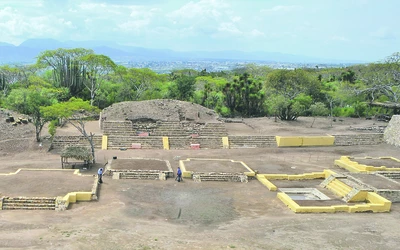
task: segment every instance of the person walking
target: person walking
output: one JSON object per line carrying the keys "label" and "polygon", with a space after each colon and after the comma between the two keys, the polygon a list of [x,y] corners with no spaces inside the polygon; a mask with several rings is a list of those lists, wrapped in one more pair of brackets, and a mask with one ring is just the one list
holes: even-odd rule
{"label": "person walking", "polygon": [[98,183],[101,183],[99,184],[103,183],[102,179],[103,173],[103,168],[99,168],[98,171]]}
{"label": "person walking", "polygon": [[182,181],[182,177],[180,176],[182,176],[182,172],[179,166],[177,169],[177,175],[176,179],[179,183],[180,182]]}

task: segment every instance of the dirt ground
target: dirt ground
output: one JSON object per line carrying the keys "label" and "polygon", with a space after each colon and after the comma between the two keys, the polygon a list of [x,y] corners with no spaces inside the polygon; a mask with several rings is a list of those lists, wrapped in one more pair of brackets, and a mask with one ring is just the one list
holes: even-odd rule
{"label": "dirt ground", "polygon": [[366,165],[370,166],[379,167],[384,166],[388,168],[400,168],[400,162],[395,161],[391,159],[350,159],[353,161],[357,162],[357,163]]}
{"label": "dirt ground", "polygon": [[[9,249],[231,249],[398,249],[400,242],[398,235],[400,212],[400,204],[392,204],[392,212],[376,214],[368,213],[350,214],[346,213],[328,214],[295,214],[276,198],[276,192],[271,192],[257,180],[251,180],[247,183],[234,183],[210,182],[196,183],[190,180],[179,183],[170,178],[165,181],[143,180],[114,180],[106,175],[100,189],[99,202],[81,202],[71,205],[67,211],[60,212],[50,211],[0,211],[0,248]],[[262,173],[300,173],[318,171],[328,168],[340,171],[346,171],[335,167],[333,160],[345,155],[356,157],[400,156],[398,148],[385,144],[373,146],[358,146],[298,148],[269,148],[217,150],[130,150],[124,151],[100,150],[96,151],[96,160],[100,167],[115,156],[122,158],[155,158],[169,161],[175,172],[180,159],[193,158],[207,158],[232,159],[245,162],[249,167]],[[0,140],[0,173],[14,172],[19,168],[61,168],[59,154],[45,151],[45,147],[33,142],[34,135],[26,134],[23,141],[11,138]],[[255,134],[273,134],[285,132],[293,134],[311,134],[310,119],[292,126],[284,123],[275,126],[273,119],[263,118],[245,127]],[[324,129],[330,124],[316,121],[314,126],[325,134],[355,133],[348,126],[354,126],[354,120],[346,121],[342,128]],[[360,126],[373,126],[373,121],[360,120]],[[68,134],[77,133],[73,129],[66,127],[62,132]],[[27,178],[22,182],[29,187],[35,180]],[[98,132],[98,122],[87,126]],[[86,174],[96,174],[97,167],[85,171]],[[248,133],[237,128],[237,134]],[[9,147],[22,150],[8,150]],[[23,185],[20,183],[12,183],[11,185]],[[311,133],[322,134],[316,130]]]}
{"label": "dirt ground", "polygon": [[[22,170],[18,174],[12,175],[0,175],[1,188],[0,192],[0,196],[7,196],[14,197],[18,196],[37,197],[48,197],[63,196],[70,192],[84,191],[85,192],[91,192],[94,181],[93,175],[83,176],[85,175],[75,175],[74,170],[64,171],[31,171]],[[15,185],[17,183],[20,185]]]}
{"label": "dirt ground", "polygon": [[241,173],[249,171],[239,162],[223,161],[197,160],[197,159],[195,160],[185,161],[184,164],[187,171],[192,171],[198,173],[208,173],[212,172],[221,173]]}
{"label": "dirt ground", "polygon": [[169,170],[167,166],[165,161],[154,160],[148,159],[113,159],[110,164],[112,169],[120,169],[141,170],[156,170],[167,171]]}

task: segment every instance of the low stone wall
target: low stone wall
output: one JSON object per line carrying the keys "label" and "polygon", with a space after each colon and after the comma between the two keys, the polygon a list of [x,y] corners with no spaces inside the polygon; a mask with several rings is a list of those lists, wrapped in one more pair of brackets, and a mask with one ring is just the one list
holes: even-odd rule
{"label": "low stone wall", "polygon": [[[131,148],[133,143],[140,144],[142,149],[164,149],[163,140],[163,136],[122,136],[110,135],[107,140],[107,149]],[[222,137],[217,136],[213,137],[214,136],[203,137],[205,136],[195,137],[183,136],[181,137],[168,137],[169,148],[174,149],[190,149],[192,144],[200,144],[200,149],[224,149]],[[264,148],[277,147],[275,136],[261,136],[252,135],[248,136],[228,136],[229,148]],[[380,133],[370,133],[368,134],[360,134],[334,135],[334,146],[372,145],[376,145],[384,143],[384,134]],[[86,138],[82,136],[57,136],[53,138],[52,147],[54,149],[62,149],[67,146],[90,146]],[[102,145],[102,136],[97,134],[94,138],[95,149],[101,149]]]}
{"label": "low stone wall", "polygon": [[247,183],[248,181],[248,176],[244,174],[220,173],[207,173],[209,174],[203,173],[193,173],[192,177],[195,182],[210,181],[215,181],[234,182],[238,182]]}
{"label": "low stone wall", "polygon": [[55,205],[56,198],[52,197],[2,197],[0,201],[0,210],[55,210],[56,204]]}
{"label": "low stone wall", "polygon": [[385,198],[391,201],[396,203],[400,202],[400,190],[385,190],[379,189],[381,190],[375,190],[376,193]]}
{"label": "low stone wall", "polygon": [[334,135],[335,139],[334,145],[337,146],[342,146],[363,145],[376,145],[384,143],[383,137],[383,133],[371,133],[369,134],[358,134],[338,135]]}
{"label": "low stone wall", "polygon": [[[89,141],[84,137],[82,136],[55,136],[53,139],[51,148],[54,149],[62,149],[66,147],[73,146],[90,147]],[[101,149],[102,140],[102,136],[100,135],[95,135],[93,138],[94,145],[96,149]]]}

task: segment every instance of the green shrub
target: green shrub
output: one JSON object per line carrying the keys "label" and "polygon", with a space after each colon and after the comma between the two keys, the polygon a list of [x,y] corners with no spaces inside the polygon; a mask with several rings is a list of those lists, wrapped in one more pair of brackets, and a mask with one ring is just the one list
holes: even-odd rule
{"label": "green shrub", "polygon": [[57,118],[56,120],[52,120],[49,125],[48,130],[48,131],[52,138],[53,136],[54,138],[55,132],[56,134],[56,129],[59,124],[59,122]]}

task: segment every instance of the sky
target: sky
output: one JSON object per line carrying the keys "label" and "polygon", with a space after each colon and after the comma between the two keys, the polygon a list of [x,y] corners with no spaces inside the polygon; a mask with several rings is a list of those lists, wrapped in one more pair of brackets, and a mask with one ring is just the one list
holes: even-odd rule
{"label": "sky", "polygon": [[349,60],[378,61],[400,50],[400,30],[397,26],[400,22],[400,2],[396,0],[190,0],[65,0],[0,0],[0,41],[17,45],[28,39],[37,38],[50,38],[62,41],[70,40],[79,41],[97,40],[112,41],[122,44],[148,48],[169,49],[177,51],[206,51],[229,50],[278,52],[326,59]]}

